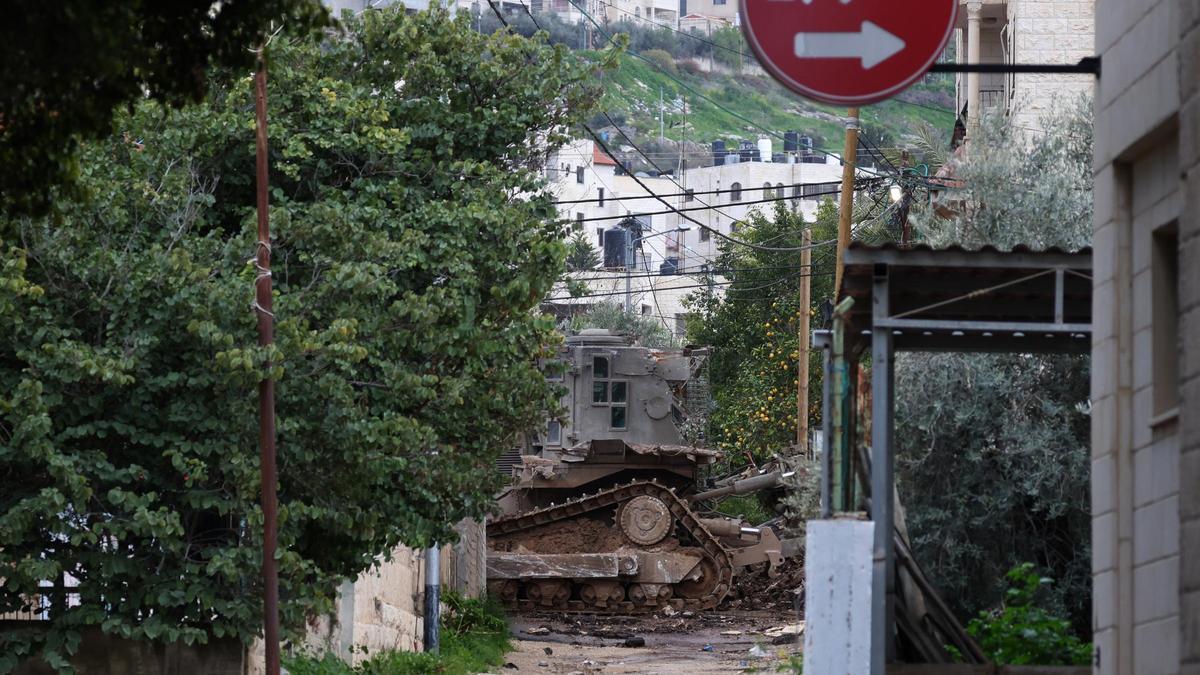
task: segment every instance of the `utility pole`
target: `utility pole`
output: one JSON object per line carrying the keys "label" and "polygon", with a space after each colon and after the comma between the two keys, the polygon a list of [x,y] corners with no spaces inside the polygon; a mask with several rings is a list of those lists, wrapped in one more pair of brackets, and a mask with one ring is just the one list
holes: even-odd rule
{"label": "utility pole", "polygon": [[843,157],[843,173],[840,200],[840,209],[834,291],[834,302],[840,297],[844,263],[844,254],[850,243],[856,162],[859,126],[859,109],[855,107],[848,110]]}
{"label": "utility pole", "polygon": [[808,442],[809,374],[811,295],[811,281],[812,277],[811,256],[812,235],[811,228],[806,225],[802,238],[801,264],[799,332],[797,406],[797,448],[806,456],[812,455]]}
{"label": "utility pole", "polygon": [[[277,541],[276,447],[274,384],[270,373],[271,361],[264,362],[264,374],[259,386],[261,505],[264,521],[262,567],[264,587],[264,637],[266,675],[280,675],[280,653],[278,599],[278,571],[275,556]],[[272,279],[270,265],[271,252],[268,207],[268,144],[266,104],[267,66],[265,44],[259,50],[258,67],[255,74],[256,142],[256,168],[257,248],[254,310],[257,314],[258,342],[265,349],[273,344]]]}

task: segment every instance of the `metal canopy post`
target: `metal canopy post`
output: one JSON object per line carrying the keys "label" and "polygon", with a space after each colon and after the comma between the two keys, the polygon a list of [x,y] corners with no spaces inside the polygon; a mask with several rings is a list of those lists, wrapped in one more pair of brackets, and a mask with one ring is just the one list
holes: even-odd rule
{"label": "metal canopy post", "polygon": [[833,392],[832,334],[828,331],[813,331],[812,347],[822,350],[823,374],[823,401],[822,418],[823,438],[821,456],[821,519],[832,518],[833,468],[832,436],[833,422]]}
{"label": "metal canopy post", "polygon": [[894,522],[893,383],[893,347],[892,330],[879,324],[889,316],[889,282],[887,265],[876,265],[874,272],[872,299],[872,397],[871,516],[875,526],[874,540],[872,588],[872,639],[871,675],[885,675],[886,664],[894,659],[895,644],[893,638],[894,612],[893,541]]}

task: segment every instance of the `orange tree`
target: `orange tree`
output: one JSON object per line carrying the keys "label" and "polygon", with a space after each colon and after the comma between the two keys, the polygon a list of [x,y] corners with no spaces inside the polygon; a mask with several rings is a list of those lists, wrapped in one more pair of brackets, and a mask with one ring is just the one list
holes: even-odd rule
{"label": "orange tree", "polygon": [[[725,241],[713,271],[731,281],[719,292],[703,292],[691,299],[690,342],[714,346],[709,371],[715,406],[710,418],[709,441],[727,452],[734,466],[768,458],[771,454],[785,451],[796,442],[799,316],[809,311],[813,328],[819,327],[818,305],[832,294],[834,250],[829,241],[836,237],[837,207],[828,200],[820,206],[813,228],[812,270],[800,268],[800,250],[804,220],[787,202],[777,202],[773,214],[754,212],[737,232],[737,239],[763,247],[759,249]],[[811,426],[820,424],[821,396],[821,360],[818,353],[810,355],[810,401],[808,413]],[[812,306],[800,307],[799,296],[801,279],[810,273]]]}

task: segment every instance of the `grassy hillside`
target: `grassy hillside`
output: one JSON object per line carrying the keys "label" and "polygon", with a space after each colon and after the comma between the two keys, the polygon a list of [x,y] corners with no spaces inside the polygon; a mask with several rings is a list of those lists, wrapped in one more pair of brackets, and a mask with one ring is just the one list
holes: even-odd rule
{"label": "grassy hillside", "polygon": [[[687,140],[707,143],[719,138],[730,140],[756,138],[760,132],[754,126],[722,109],[726,109],[758,125],[779,133],[794,129],[813,137],[817,148],[841,152],[843,129],[838,117],[845,114],[845,109],[816,104],[791,93],[769,77],[749,74],[691,73],[685,68],[677,68],[671,76],[631,54],[622,56],[620,67],[608,76],[602,107],[615,117],[638,130],[639,137],[657,137],[660,87],[666,104],[667,138],[680,141],[686,132]],[[932,125],[949,136],[954,123],[952,81],[943,75],[941,80],[919,84],[903,94],[901,98],[921,105],[892,100],[862,109],[863,122],[875,142],[893,143],[909,134],[922,123]],[[687,104],[687,114],[677,109],[679,103]]]}

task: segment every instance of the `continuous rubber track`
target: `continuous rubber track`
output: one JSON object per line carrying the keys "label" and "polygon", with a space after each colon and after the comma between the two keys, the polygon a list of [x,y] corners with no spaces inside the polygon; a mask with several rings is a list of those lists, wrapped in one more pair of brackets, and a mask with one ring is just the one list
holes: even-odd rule
{"label": "continuous rubber track", "polygon": [[[676,532],[681,528],[703,552],[702,565],[715,572],[717,577],[710,590],[699,597],[673,597],[665,602],[654,605],[637,604],[628,600],[601,607],[571,598],[564,606],[552,607],[556,611],[617,614],[650,613],[668,605],[677,610],[704,610],[716,607],[730,590],[734,572],[729,551],[702,525],[686,503],[675,494],[673,490],[653,481],[636,481],[629,484],[618,486],[560,504],[494,520],[487,525],[489,537],[511,534],[574,518],[607,507],[615,507],[641,495],[657,497],[667,505],[675,520]],[[546,610],[546,606],[519,597],[510,607],[526,610]],[[684,584],[674,584],[673,588],[677,590]],[[636,550],[638,545],[631,544],[631,549]],[[577,595],[573,588],[572,598]]]}

